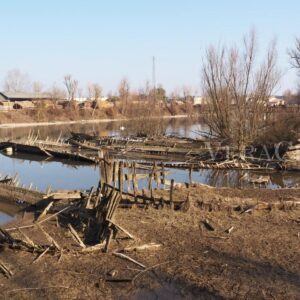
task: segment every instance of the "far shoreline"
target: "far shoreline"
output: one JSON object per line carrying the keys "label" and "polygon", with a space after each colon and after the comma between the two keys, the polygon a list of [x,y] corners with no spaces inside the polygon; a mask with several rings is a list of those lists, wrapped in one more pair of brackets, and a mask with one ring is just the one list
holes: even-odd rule
{"label": "far shoreline", "polygon": [[[72,120],[74,121],[69,120],[65,121],[43,122],[20,123],[8,123],[0,124],[0,129],[18,128],[29,127],[50,126],[54,126],[72,124],[81,124],[102,123],[111,122],[126,121],[135,120],[138,118],[118,118],[114,119],[98,119]],[[157,116],[147,117],[150,119],[168,119],[185,118],[190,117],[186,114],[181,114],[183,115],[163,116]]]}

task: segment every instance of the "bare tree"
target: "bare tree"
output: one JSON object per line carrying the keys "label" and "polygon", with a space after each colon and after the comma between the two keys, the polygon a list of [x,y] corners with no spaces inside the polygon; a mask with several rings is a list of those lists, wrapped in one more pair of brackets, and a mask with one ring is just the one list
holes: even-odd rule
{"label": "bare tree", "polygon": [[119,94],[119,95],[121,103],[121,113],[124,114],[126,113],[126,109],[128,108],[128,103],[130,92],[130,88],[128,80],[125,78],[123,79],[122,79],[119,85],[119,90],[118,88]]}
{"label": "bare tree", "polygon": [[185,101],[189,100],[191,97],[192,92],[191,94],[191,88],[187,86],[183,86],[182,88],[183,98]]}
{"label": "bare tree", "polygon": [[38,81],[34,81],[32,85],[32,91],[37,94],[38,94],[42,93],[43,89],[43,85],[42,83]]}
{"label": "bare tree", "polygon": [[98,102],[100,99],[102,95],[102,89],[100,85],[96,83],[92,83],[94,84],[89,84],[88,89],[88,91],[89,99],[94,101],[92,116],[94,116],[95,112],[95,111],[98,107]]}
{"label": "bare tree", "polygon": [[95,83],[91,83],[93,84],[89,84],[88,88],[88,92],[89,98],[90,100],[94,100],[96,101],[100,99],[102,95],[102,88],[99,84]]}
{"label": "bare tree", "polygon": [[17,69],[13,69],[8,72],[5,78],[4,83],[4,90],[7,92],[24,92],[29,90],[30,86],[30,80],[28,74],[24,73]]}
{"label": "bare tree", "polygon": [[237,148],[240,157],[244,157],[245,147],[256,139],[262,132],[262,130],[266,124],[265,115],[265,107],[272,92],[279,80],[280,76],[276,66],[277,55],[275,41],[271,43],[267,51],[266,56],[262,63],[257,63],[256,58],[257,49],[255,31],[244,37],[242,50],[235,47],[229,49],[225,47],[218,48],[212,47],[207,49],[202,69],[203,91],[206,98],[208,110],[207,121],[211,131],[215,135],[225,140]]}
{"label": "bare tree", "polygon": [[292,49],[288,50],[288,52],[290,59],[292,67],[296,68],[298,71],[300,76],[300,38],[296,38],[295,43],[295,47]]}
{"label": "bare tree", "polygon": [[67,90],[68,95],[68,99],[70,100],[74,100],[76,94],[78,90],[78,81],[74,79],[72,79],[72,75],[68,75],[64,76],[64,84]]}
{"label": "bare tree", "polygon": [[59,87],[55,84],[53,84],[53,86],[49,89],[48,94],[49,92],[50,98],[54,101],[61,100],[66,98],[66,94],[65,90]]}

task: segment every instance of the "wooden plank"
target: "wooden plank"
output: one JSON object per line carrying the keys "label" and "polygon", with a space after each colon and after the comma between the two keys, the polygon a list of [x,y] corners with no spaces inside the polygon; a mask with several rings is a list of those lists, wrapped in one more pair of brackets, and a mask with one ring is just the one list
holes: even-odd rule
{"label": "wooden plank", "polygon": [[68,227],[71,233],[75,239],[82,248],[86,248],[86,246],[81,239],[75,229],[74,229],[70,223],[68,223]]}
{"label": "wooden plank", "polygon": [[173,195],[174,185],[174,179],[171,180],[170,195],[170,205],[171,209],[174,209]]}

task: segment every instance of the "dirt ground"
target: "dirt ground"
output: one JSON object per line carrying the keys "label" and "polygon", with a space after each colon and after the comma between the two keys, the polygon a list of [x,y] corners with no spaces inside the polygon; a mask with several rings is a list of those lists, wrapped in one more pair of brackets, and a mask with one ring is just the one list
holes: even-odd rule
{"label": "dirt ground", "polygon": [[[147,209],[135,207],[130,209],[121,208],[117,209],[116,222],[135,236],[135,240],[126,239],[121,233],[112,243],[108,253],[96,252],[83,254],[64,226],[63,222],[58,222],[54,219],[42,224],[48,233],[64,248],[63,255],[46,254],[37,262],[33,264],[36,254],[0,247],[0,259],[15,273],[9,280],[0,273],[0,299],[300,299],[300,220],[299,205],[282,209],[252,210],[244,212],[239,207],[248,203],[271,202],[300,201],[300,189],[257,190],[220,189],[201,187],[194,188],[176,190],[174,198],[181,199],[190,195],[189,209],[185,212],[172,210],[167,207],[156,209],[151,207]],[[124,253],[139,262],[145,265],[144,269],[131,262],[112,255],[114,251],[121,250],[130,245],[140,245],[153,242],[161,244],[158,249]],[[47,243],[46,239],[37,227],[22,230],[36,243]],[[33,213],[27,212],[23,217],[4,227],[32,224]],[[206,219],[215,230],[210,230],[204,225]],[[14,237],[21,237],[18,231],[10,231]],[[225,231],[233,226],[231,233]]]}

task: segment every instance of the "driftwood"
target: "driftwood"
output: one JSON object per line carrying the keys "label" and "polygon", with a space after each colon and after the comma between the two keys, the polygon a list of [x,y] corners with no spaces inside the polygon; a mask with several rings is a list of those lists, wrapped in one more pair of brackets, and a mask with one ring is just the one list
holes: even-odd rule
{"label": "driftwood", "polygon": [[23,231],[22,232],[20,228],[18,228],[18,232],[23,236],[28,244],[35,248],[38,248],[38,246],[26,235]]}
{"label": "driftwood", "polygon": [[111,253],[113,254],[113,255],[118,257],[129,261],[145,269],[147,267],[141,263],[137,261],[122,253],[116,252]]}
{"label": "driftwood", "polygon": [[149,271],[153,271],[152,270],[166,264],[168,264],[172,262],[174,262],[174,260],[169,260],[171,261],[167,261],[153,265],[153,266],[146,268],[138,273],[132,280],[132,283],[135,284],[136,280],[143,275]]}
{"label": "driftwood", "polygon": [[5,230],[1,228],[0,229],[0,244],[3,246],[7,246],[11,248],[12,249],[20,250],[30,252],[42,253],[49,246],[39,245],[34,244],[28,237],[26,238],[30,240],[30,242],[24,241],[21,239],[17,239],[13,237]]}
{"label": "driftwood", "polygon": [[0,269],[1,271],[4,275],[5,276],[8,278],[12,277],[14,274],[6,264],[4,264],[0,259]]}
{"label": "driftwood", "polygon": [[82,249],[81,252],[86,253],[92,252],[99,251],[104,249],[106,243],[104,241],[103,243],[95,244],[97,245],[87,247]]}
{"label": "driftwood", "polygon": [[50,249],[50,247],[46,248],[41,254],[39,254],[33,262],[33,263],[37,263]]}
{"label": "driftwood", "polygon": [[54,245],[57,249],[58,250],[59,250],[60,252],[61,248],[57,242],[44,230],[40,224],[36,223],[36,226],[42,231],[49,242],[49,243]]}
{"label": "driftwood", "polygon": [[41,224],[57,216],[63,212],[66,212],[68,210],[73,210],[78,208],[76,208],[71,206],[67,206],[65,207],[59,211],[42,220],[37,223],[40,224]]}
{"label": "driftwood", "polygon": [[82,192],[74,190],[76,191],[59,191],[48,194],[43,197],[45,199],[59,200],[68,199],[74,199],[72,200],[81,199],[82,197],[81,193]]}
{"label": "driftwood", "polygon": [[54,203],[52,200],[46,207],[43,211],[39,216],[36,221],[39,222],[47,213],[53,205]]}
{"label": "driftwood", "polygon": [[230,234],[234,228],[234,226],[232,226],[230,227],[224,231],[229,234]]}
{"label": "driftwood", "polygon": [[207,229],[211,231],[212,231],[216,230],[214,228],[206,218],[203,222],[202,220],[202,222],[206,228]]}
{"label": "driftwood", "polygon": [[131,239],[135,239],[136,238],[125,229],[119,225],[109,219],[107,219],[107,221],[117,228],[117,229],[122,231],[123,232]]}
{"label": "driftwood", "polygon": [[161,244],[153,243],[148,243],[150,244],[145,244],[137,246],[125,247],[123,250],[126,252],[138,251],[151,250],[155,250],[159,249],[162,245]]}
{"label": "driftwood", "polygon": [[81,239],[75,229],[74,229],[70,223],[69,222],[68,227],[72,235],[78,243],[82,248],[86,248],[86,246]]}

